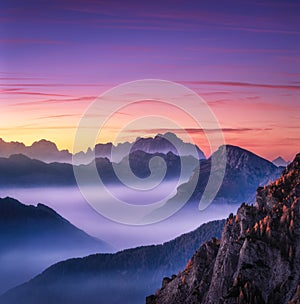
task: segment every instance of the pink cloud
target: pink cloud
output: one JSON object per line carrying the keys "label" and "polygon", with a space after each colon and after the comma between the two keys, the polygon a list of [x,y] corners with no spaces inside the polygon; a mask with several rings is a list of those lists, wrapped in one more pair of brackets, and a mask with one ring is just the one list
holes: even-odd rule
{"label": "pink cloud", "polygon": [[220,81],[177,81],[183,84],[198,85],[218,85],[222,86],[239,87],[251,87],[256,88],[275,89],[298,90],[300,90],[300,86],[294,85],[272,84],[254,83],[240,82]]}
{"label": "pink cloud", "polygon": [[23,95],[41,96],[50,96],[65,97],[70,95],[61,94],[47,93],[37,92],[33,92],[21,91],[21,89],[19,88],[16,88],[12,89],[4,89],[0,90],[0,93],[3,94]]}
{"label": "pink cloud", "polygon": [[[48,99],[36,101],[24,102],[16,103],[9,105],[12,106],[21,106],[38,105],[42,105],[46,103],[52,103],[50,104],[57,103],[70,103],[74,102],[91,101],[98,97],[96,96],[83,96],[81,97],[76,97],[60,99]],[[67,95],[48,95],[50,96],[69,96]],[[48,94],[46,94],[47,97]]]}

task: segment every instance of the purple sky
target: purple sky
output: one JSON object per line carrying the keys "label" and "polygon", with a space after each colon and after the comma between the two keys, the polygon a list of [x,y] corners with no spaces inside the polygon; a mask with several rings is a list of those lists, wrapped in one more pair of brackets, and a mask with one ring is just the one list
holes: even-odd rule
{"label": "purple sky", "polygon": [[[271,159],[279,154],[290,160],[299,149],[300,84],[300,1],[118,1],[95,1],[91,0],[59,1],[30,1],[2,0],[0,6],[0,63],[1,93],[0,136],[6,140],[18,140],[29,144],[36,140],[43,138],[55,141],[60,148],[71,148],[77,123],[87,106],[103,91],[119,83],[146,78],[157,78],[179,82],[193,89],[203,97],[212,108],[224,129],[226,142],[239,145]],[[203,144],[199,134],[192,134],[199,145]],[[184,127],[192,128],[187,120]],[[133,132],[127,139],[138,135]],[[158,130],[165,126],[157,126]]]}

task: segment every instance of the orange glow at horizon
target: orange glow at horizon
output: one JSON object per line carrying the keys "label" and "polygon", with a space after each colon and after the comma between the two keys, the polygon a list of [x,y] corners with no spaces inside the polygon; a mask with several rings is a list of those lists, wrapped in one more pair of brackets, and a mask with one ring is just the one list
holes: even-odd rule
{"label": "orange glow at horizon", "polygon": [[[207,92],[203,95],[218,119],[223,130],[226,143],[240,146],[271,160],[279,155],[290,161],[300,149],[300,140],[299,136],[300,124],[298,119],[300,115],[300,109],[299,104],[294,102],[298,95],[285,97],[286,104],[281,103],[281,97],[276,95],[251,99],[252,93],[243,94],[233,92],[229,93]],[[28,96],[22,99],[16,98],[14,103],[10,96],[10,103],[2,107],[0,127],[1,137],[6,141],[19,141],[29,145],[38,140],[45,139],[55,142],[60,149],[72,150],[76,128],[86,108],[95,100],[91,93],[89,97],[73,97],[68,99],[51,97],[51,101],[42,100],[36,97]],[[115,114],[105,128],[100,139],[102,143],[113,141],[118,131],[130,121],[143,116],[150,109],[136,107],[127,111]],[[208,157],[211,152],[202,130],[185,114],[173,108],[172,113],[173,119],[179,121],[182,129],[186,129],[194,141]],[[168,131],[172,131],[180,137],[182,132],[177,130],[168,123],[161,123],[149,126],[150,123],[143,125],[141,120],[139,129],[143,134],[154,135]],[[133,141],[141,134],[131,128],[126,128],[119,141]],[[170,110],[160,105],[152,104],[152,114],[171,114]],[[175,115],[179,119],[174,119]],[[59,102],[59,111],[57,106]]]}

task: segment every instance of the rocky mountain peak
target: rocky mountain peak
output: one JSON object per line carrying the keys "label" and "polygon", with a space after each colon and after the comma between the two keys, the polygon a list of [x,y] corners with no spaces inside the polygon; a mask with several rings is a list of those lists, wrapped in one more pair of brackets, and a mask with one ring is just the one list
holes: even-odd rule
{"label": "rocky mountain peak", "polygon": [[276,159],[272,160],[272,163],[277,166],[279,167],[280,166],[286,167],[290,162],[289,161],[285,161],[281,156],[277,157]]}
{"label": "rocky mountain peak", "polygon": [[271,167],[273,166],[273,164],[265,159],[249,151],[244,149],[237,146],[229,145],[225,145],[223,146],[222,146],[214,153],[212,157],[219,158],[221,158],[222,154],[226,151],[227,166],[237,169],[242,169],[247,166],[247,163],[251,163],[253,165],[260,165],[262,164]]}
{"label": "rocky mountain peak", "polygon": [[[267,186],[259,188],[257,192],[257,201],[255,206],[242,204],[236,215],[230,214],[225,224],[220,245],[214,240],[203,245],[194,255],[183,271],[169,281],[165,279],[163,286],[156,294],[147,298],[147,304],[180,303],[190,304],[195,303],[209,304],[222,303],[258,304],[271,303],[299,303],[300,299],[300,183],[300,154],[298,154],[293,162],[287,167],[279,178]],[[210,252],[209,261],[207,252]]]}

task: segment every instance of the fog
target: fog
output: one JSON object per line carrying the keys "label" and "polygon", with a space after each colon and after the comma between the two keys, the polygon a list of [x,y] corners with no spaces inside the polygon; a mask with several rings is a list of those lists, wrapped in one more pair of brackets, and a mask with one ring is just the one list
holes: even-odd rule
{"label": "fog", "polygon": [[[117,250],[151,244],[159,244],[174,238],[186,232],[193,230],[206,222],[213,220],[226,218],[230,212],[236,212],[238,205],[221,204],[223,205],[211,204],[205,211],[200,211],[196,208],[184,208],[164,221],[158,223],[142,226],[133,226],[116,223],[106,218],[95,211],[86,201],[77,187],[63,187],[59,188],[22,188],[0,189],[0,197],[4,197],[9,196],[18,199],[21,203],[35,205],[38,203],[42,203],[52,208],[62,216],[79,228],[91,235],[101,239],[112,245]],[[144,204],[150,203],[165,196],[171,192],[176,193],[171,189],[174,183],[169,183],[159,189],[155,189],[152,193],[135,192],[131,197],[130,191],[126,191],[122,188],[114,189],[114,193],[118,193],[119,197],[124,198],[131,203],[137,204],[141,202]]]}
{"label": "fog", "polygon": [[10,289],[29,280],[46,269],[48,267],[60,261],[75,257],[82,257],[92,253],[88,248],[86,248],[80,252],[78,250],[68,251],[57,250],[57,248],[49,249],[49,247],[43,249],[43,245],[38,248],[34,247],[30,248],[17,248],[14,250],[10,250],[3,252],[0,251],[0,295],[9,289]]}
{"label": "fog", "polygon": [[[35,205],[42,203],[50,207],[60,214],[74,225],[91,235],[103,240],[114,247],[116,251],[118,250],[151,244],[159,244],[175,238],[180,235],[195,229],[204,223],[213,220],[226,218],[230,212],[235,212],[238,206],[232,205],[215,205],[213,204],[203,211],[200,211],[196,208],[186,207],[164,221],[154,224],[142,226],[133,226],[116,223],[106,218],[95,211],[86,201],[77,187],[70,187],[52,188],[22,188],[0,189],[0,197],[10,196],[27,205]],[[8,289],[13,287],[30,279],[54,263],[68,258],[84,256],[95,253],[92,248],[80,248],[66,252],[58,251],[57,246],[52,250],[48,247],[43,249],[43,245],[33,248],[28,244],[25,248],[16,248],[12,251],[1,252],[1,245],[0,248],[0,280],[1,284],[0,289],[0,294]],[[110,190],[117,196],[133,204],[149,204],[168,195],[174,195],[176,188],[172,182],[164,183],[164,187],[157,188],[151,192],[132,192],[123,188],[115,188]]]}

